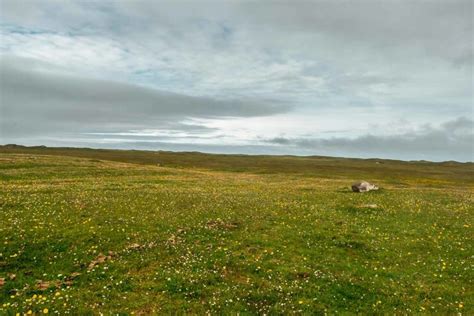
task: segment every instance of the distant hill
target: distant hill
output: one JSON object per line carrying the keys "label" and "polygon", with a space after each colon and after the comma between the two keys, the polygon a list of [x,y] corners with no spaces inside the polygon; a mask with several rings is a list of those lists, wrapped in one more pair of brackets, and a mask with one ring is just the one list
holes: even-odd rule
{"label": "distant hill", "polygon": [[388,175],[392,177],[394,181],[400,181],[406,176],[474,182],[474,163],[463,163],[451,161],[438,163],[425,161],[404,161],[381,159],[370,159],[340,158],[320,156],[309,156],[305,157],[293,156],[247,155],[225,154],[211,154],[196,152],[180,152],[158,151],[128,150],[95,149],[85,148],[69,148],[38,146],[30,147],[12,144],[0,145],[0,153],[34,154],[68,156],[149,165],[159,165],[169,167],[203,169],[236,172],[246,172],[262,174],[284,173],[289,174],[301,174],[311,177],[325,177],[329,178],[342,176],[356,179],[385,177]]}

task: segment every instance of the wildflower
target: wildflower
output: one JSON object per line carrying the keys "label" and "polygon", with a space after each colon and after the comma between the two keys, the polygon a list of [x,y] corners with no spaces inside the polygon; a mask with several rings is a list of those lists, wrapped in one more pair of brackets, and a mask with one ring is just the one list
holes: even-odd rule
{"label": "wildflower", "polygon": [[49,310],[46,308],[43,309],[43,314],[48,314]]}

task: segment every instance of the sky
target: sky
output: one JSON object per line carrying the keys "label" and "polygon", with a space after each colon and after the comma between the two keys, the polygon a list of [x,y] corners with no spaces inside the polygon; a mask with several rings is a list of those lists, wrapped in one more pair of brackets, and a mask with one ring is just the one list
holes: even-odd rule
{"label": "sky", "polygon": [[474,161],[473,34],[473,1],[444,0],[278,1],[180,1],[130,0],[102,1],[0,0],[0,144],[9,144],[210,152],[222,153],[313,155],[441,161],[447,160]]}

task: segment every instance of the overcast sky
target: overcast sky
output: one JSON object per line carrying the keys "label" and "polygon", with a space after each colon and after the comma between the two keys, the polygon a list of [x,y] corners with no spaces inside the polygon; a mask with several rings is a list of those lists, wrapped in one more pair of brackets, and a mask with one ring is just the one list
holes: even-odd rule
{"label": "overcast sky", "polygon": [[0,94],[0,143],[37,145],[178,150],[194,150],[207,152],[321,155],[380,158],[473,161],[473,1],[412,1],[379,0],[345,1],[168,1],[66,1],[0,0]]}

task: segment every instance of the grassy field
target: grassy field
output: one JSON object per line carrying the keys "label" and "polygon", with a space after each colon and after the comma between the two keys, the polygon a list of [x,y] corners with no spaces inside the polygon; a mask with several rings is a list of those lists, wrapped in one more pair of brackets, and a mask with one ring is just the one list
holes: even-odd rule
{"label": "grassy field", "polygon": [[[413,162],[312,157],[307,158],[259,156],[210,155],[196,153],[184,153],[0,146],[0,314],[32,313],[67,314],[130,314],[141,315],[170,313],[313,314],[357,313],[364,314],[474,314],[473,270],[474,164]],[[363,194],[352,193],[349,186],[353,181],[362,179],[376,183],[383,189]]]}

